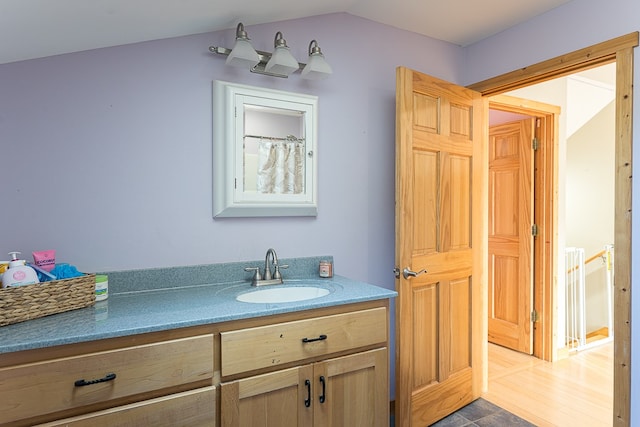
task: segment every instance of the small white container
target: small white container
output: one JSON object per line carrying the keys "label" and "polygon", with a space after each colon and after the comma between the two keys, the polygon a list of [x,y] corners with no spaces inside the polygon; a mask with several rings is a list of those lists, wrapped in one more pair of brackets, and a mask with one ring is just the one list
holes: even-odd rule
{"label": "small white container", "polygon": [[95,279],[96,283],[95,288],[95,297],[96,301],[100,301],[104,300],[108,298],[108,275],[96,275]]}
{"label": "small white container", "polygon": [[6,288],[9,287],[30,285],[40,283],[36,272],[33,268],[26,266],[26,261],[17,259],[17,255],[21,252],[10,252],[9,254],[12,258],[7,269],[2,276],[2,287]]}

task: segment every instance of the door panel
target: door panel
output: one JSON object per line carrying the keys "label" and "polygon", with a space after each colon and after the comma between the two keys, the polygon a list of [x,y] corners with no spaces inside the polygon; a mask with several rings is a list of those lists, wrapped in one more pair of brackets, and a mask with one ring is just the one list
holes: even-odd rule
{"label": "door panel", "polygon": [[420,325],[420,328],[415,328],[413,332],[413,348],[414,358],[419,357],[420,363],[415,364],[413,370],[413,380],[412,389],[416,389],[434,383],[438,377],[438,356],[436,351],[437,347],[438,327],[438,288],[437,284],[427,284],[429,285],[414,288],[412,297],[414,304],[413,311],[414,315],[413,322],[416,325]]}
{"label": "door panel", "polygon": [[450,352],[450,372],[455,373],[460,372],[471,366],[471,356],[470,347],[471,343],[469,339],[471,330],[471,316],[470,310],[465,308],[471,306],[471,284],[468,277],[463,277],[459,279],[450,281],[449,290],[450,303],[448,305],[451,309],[449,320],[451,333],[450,341],[452,344]]}
{"label": "door panel", "polygon": [[486,189],[486,144],[482,126],[487,105],[478,93],[402,67],[397,70],[396,177],[396,264],[400,270],[407,268],[416,272],[426,269],[425,273],[406,279],[401,275],[397,281],[396,340],[397,353],[396,426],[427,426],[479,397],[482,378],[484,326],[481,301],[486,295]]}
{"label": "door panel", "polygon": [[427,152],[423,151],[415,153],[414,160],[414,165],[415,181],[424,183],[423,185],[415,189],[413,202],[416,219],[413,229],[413,238],[414,244],[413,251],[416,255],[436,252],[437,248],[437,240],[438,230],[436,226],[437,209],[437,205],[436,201],[438,193],[437,182],[438,184],[438,169],[439,157],[437,152]]}
{"label": "door panel", "polygon": [[533,350],[532,340],[531,315],[533,304],[533,239],[531,228],[533,221],[533,169],[532,143],[535,119],[532,118],[491,127],[489,133],[489,276],[488,299],[489,303],[488,336],[489,341],[530,355]]}

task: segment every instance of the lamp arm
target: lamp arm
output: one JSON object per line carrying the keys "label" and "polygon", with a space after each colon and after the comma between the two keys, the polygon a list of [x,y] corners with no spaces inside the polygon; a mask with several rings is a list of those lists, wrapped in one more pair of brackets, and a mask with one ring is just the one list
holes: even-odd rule
{"label": "lamp arm", "polygon": [[[268,73],[264,72],[264,67],[271,57],[272,53],[256,50],[260,59],[260,63],[253,67],[252,72],[280,77],[287,77],[282,75],[272,73]],[[228,56],[231,52],[233,50],[218,46],[209,46],[208,50],[212,53]],[[303,69],[306,65],[306,63],[298,62],[300,68],[298,69]],[[262,70],[259,69],[262,68]]]}

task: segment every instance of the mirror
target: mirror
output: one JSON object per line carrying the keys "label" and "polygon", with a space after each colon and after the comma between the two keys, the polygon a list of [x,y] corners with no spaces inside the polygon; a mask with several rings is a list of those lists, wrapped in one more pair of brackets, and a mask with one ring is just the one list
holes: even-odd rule
{"label": "mirror", "polygon": [[213,95],[213,121],[214,125],[213,146],[213,217],[317,216],[317,160],[316,149],[317,97],[214,80]]}

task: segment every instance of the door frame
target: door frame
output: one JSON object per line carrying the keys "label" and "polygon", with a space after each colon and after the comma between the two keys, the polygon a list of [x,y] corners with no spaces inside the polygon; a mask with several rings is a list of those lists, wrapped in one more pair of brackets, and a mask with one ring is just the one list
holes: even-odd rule
{"label": "door frame", "polygon": [[[483,81],[467,86],[487,96],[495,95],[616,61],[616,110],[615,165],[616,169],[615,188],[615,230],[614,243],[616,254],[616,261],[614,265],[614,377],[613,404],[613,427],[630,426],[631,356],[629,350],[631,346],[631,230],[633,115],[633,49],[638,45],[639,32],[635,32],[613,39]],[[553,295],[556,290],[553,281],[543,285]]]}
{"label": "door frame", "polygon": [[554,312],[554,294],[546,284],[552,284],[557,270],[557,211],[558,207],[556,197],[558,189],[557,174],[557,151],[560,107],[548,104],[506,95],[497,95],[489,97],[489,109],[512,112],[533,117],[538,120],[535,135],[538,139],[539,147],[534,153],[536,171],[534,175],[534,221],[538,228],[538,235],[534,238],[533,255],[533,301],[532,308],[540,317],[533,323],[533,355],[538,358],[549,361],[555,360],[553,332],[556,328]]}

